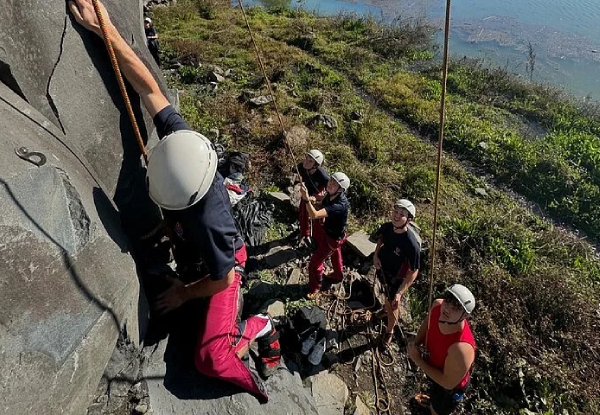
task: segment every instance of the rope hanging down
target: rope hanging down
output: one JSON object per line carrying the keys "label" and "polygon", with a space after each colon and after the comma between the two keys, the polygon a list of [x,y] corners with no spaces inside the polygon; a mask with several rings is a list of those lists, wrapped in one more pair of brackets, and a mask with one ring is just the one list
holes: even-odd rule
{"label": "rope hanging down", "polygon": [[[434,203],[433,237],[432,242],[430,268],[429,305],[428,310],[430,310],[432,305],[433,297],[434,268],[435,260],[435,254],[437,231],[437,223],[439,199],[439,193],[441,178],[443,140],[444,136],[445,114],[445,108],[447,84],[448,62],[449,39],[451,0],[447,0],[446,5],[445,27],[444,36],[444,48],[442,74],[442,90],[440,106],[440,112],[437,159],[437,170]],[[424,344],[427,345],[428,335]],[[429,329],[429,320],[428,327]]]}
{"label": "rope hanging down", "polygon": [[284,139],[285,144],[292,157],[296,172],[300,177],[300,173],[297,167],[298,166],[297,159],[290,145],[286,139],[285,141],[285,129],[282,116],[280,112],[277,104],[275,95],[272,89],[271,84],[261,57],[260,51],[254,37],[243,5],[242,0],[237,0],[251,39],[257,58],[267,86],[268,92],[272,98],[273,105],[275,109]]}
{"label": "rope hanging down", "polygon": [[92,2],[102,33],[111,62],[113,69],[115,73],[120,90],[125,103],[126,108],[129,115],[140,150],[147,165],[148,162],[148,154],[145,147],[137,121],[134,114],[133,110],[119,66],[112,44],[107,31],[106,23],[102,14],[98,0],[92,0]]}

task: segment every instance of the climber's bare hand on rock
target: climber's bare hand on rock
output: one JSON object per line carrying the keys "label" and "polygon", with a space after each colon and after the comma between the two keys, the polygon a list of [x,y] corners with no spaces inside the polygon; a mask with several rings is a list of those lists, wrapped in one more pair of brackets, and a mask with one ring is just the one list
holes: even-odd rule
{"label": "climber's bare hand on rock", "polygon": [[164,314],[175,309],[179,307],[186,301],[185,292],[185,287],[184,283],[180,280],[176,278],[172,278],[168,277],[167,279],[171,282],[171,286],[157,297],[155,308],[160,314]]}
{"label": "climber's bare hand on rock", "polygon": [[[92,0],[68,0],[69,9],[78,23],[85,27],[87,29],[101,36],[101,29],[93,4]],[[112,26],[107,10],[101,2],[98,2],[102,14],[107,27]]]}

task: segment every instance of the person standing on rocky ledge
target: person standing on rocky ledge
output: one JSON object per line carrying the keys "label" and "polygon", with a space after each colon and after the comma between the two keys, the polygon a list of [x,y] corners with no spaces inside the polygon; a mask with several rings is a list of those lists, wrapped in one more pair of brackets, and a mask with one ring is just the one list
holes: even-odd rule
{"label": "person standing on rocky ledge", "polygon": [[401,199],[395,202],[391,217],[391,222],[384,223],[377,232],[377,243],[373,261],[379,277],[386,290],[385,310],[387,314],[387,329],[382,338],[382,344],[385,348],[391,343],[393,332],[398,320],[399,306],[401,298],[415,280],[418,274],[420,266],[420,246],[413,232],[409,230],[409,223],[415,219],[416,211],[414,204],[406,199]]}
{"label": "person standing on rocky ledge", "polygon": [[[252,393],[262,404],[268,400],[261,383],[240,359],[248,352],[251,342],[257,340],[260,359],[259,371],[263,377],[269,376],[278,367],[280,360],[279,336],[270,317],[266,314],[251,317],[244,321],[238,319],[241,279],[247,257],[245,245],[236,228],[223,178],[217,171],[217,157],[214,146],[205,136],[191,130],[165,97],[151,73],[113,25],[104,6],[99,4],[107,26],[108,34],[123,74],[141,98],[146,109],[153,118],[160,141],[150,152],[147,170],[147,184],[150,197],[162,208],[166,223],[171,229],[177,266],[177,273],[182,279],[172,279],[170,287],[159,296],[156,306],[161,312],[168,312],[193,299],[206,298],[207,304],[194,357],[197,370],[203,374],[233,383]],[[70,10],[78,23],[98,35],[103,35],[91,0],[73,0],[68,2]],[[201,263],[205,263],[208,273],[204,273]]]}
{"label": "person standing on rocky ledge", "polygon": [[148,16],[144,20],[144,26],[148,49],[158,65],[160,66],[160,57],[159,52],[160,46],[157,33],[155,28],[154,28],[152,20]]}
{"label": "person standing on rocky ledge", "polygon": [[461,284],[454,284],[447,289],[442,299],[435,300],[427,317],[422,323],[415,339],[408,346],[408,355],[432,382],[430,395],[418,394],[414,399],[422,406],[428,407],[433,415],[449,415],[454,411],[462,400],[470,380],[471,372],[475,359],[476,346],[473,334],[466,317],[471,314],[475,307],[475,299],[471,291]]}

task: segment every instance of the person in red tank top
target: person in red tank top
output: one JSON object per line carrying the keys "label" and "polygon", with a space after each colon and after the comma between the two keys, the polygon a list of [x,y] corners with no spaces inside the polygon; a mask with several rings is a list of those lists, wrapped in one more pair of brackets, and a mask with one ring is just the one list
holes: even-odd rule
{"label": "person in red tank top", "polygon": [[464,398],[464,392],[469,381],[472,366],[474,362],[476,348],[475,341],[466,317],[472,312],[475,306],[475,299],[472,293],[465,287],[459,284],[455,284],[448,288],[443,298],[435,300],[427,318],[423,321],[415,339],[409,343],[408,350],[409,356],[415,363],[431,380],[432,384],[430,396],[418,394],[416,398],[419,403],[428,405],[432,414],[437,415],[450,415]]}

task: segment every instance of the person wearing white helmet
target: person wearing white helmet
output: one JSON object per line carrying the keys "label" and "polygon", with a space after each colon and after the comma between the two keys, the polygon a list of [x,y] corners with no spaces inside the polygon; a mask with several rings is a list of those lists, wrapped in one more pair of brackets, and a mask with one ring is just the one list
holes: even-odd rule
{"label": "person wearing white helmet", "polygon": [[416,215],[416,210],[413,203],[406,199],[401,199],[395,202],[390,221],[383,224],[377,231],[377,244],[373,259],[374,265],[377,270],[377,274],[386,290],[387,296],[384,307],[387,314],[387,329],[382,338],[382,345],[386,347],[390,345],[393,335],[394,329],[398,321],[399,305],[402,296],[415,280],[418,274],[420,266],[420,246],[414,234],[408,230],[409,222],[413,221]]}
{"label": "person wearing white helmet", "polygon": [[[194,358],[196,369],[207,376],[219,378],[237,385],[252,393],[263,404],[268,398],[259,381],[240,359],[248,353],[251,342],[257,341],[260,360],[259,370],[264,378],[272,373],[280,362],[278,334],[268,314],[254,316],[240,322],[238,318],[241,295],[240,287],[243,270],[247,257],[245,245],[236,228],[228,195],[221,176],[216,170],[218,160],[213,144],[201,134],[192,131],[168,101],[151,73],[113,25],[104,6],[100,4],[101,12],[104,16],[108,33],[123,74],[141,98],[156,127],[160,141],[149,153],[147,172],[147,185],[150,196],[162,209],[171,234],[179,279],[172,278],[170,287],[158,297],[155,306],[160,312],[166,313],[193,299],[203,298],[207,300]],[[100,26],[91,0],[71,0],[68,7],[78,23],[101,37]]]}
{"label": "person wearing white helmet", "polygon": [[[300,174],[299,179],[306,188],[311,202],[321,201],[325,195],[325,189],[329,180],[329,175],[323,167],[324,160],[324,156],[321,151],[315,149],[308,151],[305,155],[305,160],[297,165],[297,169]],[[307,200],[301,199],[299,210],[299,244],[305,241],[309,241],[312,235],[311,230],[310,221],[306,207]]]}
{"label": "person wearing white helmet", "polygon": [[147,46],[153,57],[158,65],[160,65],[160,57],[159,53],[160,45],[158,40],[159,38],[153,24],[152,20],[148,16],[144,20],[144,25],[145,33],[147,41]]}
{"label": "person wearing white helmet", "polygon": [[475,307],[475,298],[469,289],[460,284],[454,284],[447,289],[442,298],[434,301],[428,316],[422,323],[415,339],[409,343],[408,350],[409,356],[415,363],[432,381],[431,391],[429,395],[419,393],[414,399],[423,406],[428,406],[432,414],[443,415],[451,414],[464,399],[464,395],[470,380],[471,372],[475,360],[476,346],[474,337],[466,317],[470,315]]}
{"label": "person wearing white helmet", "polygon": [[312,203],[306,187],[301,187],[301,196],[306,202],[306,208],[310,219],[315,219],[314,237],[318,245],[317,249],[312,256],[309,265],[309,292],[308,297],[312,298],[320,291],[323,280],[323,271],[326,258],[331,257],[333,272],[331,279],[335,282],[341,282],[343,278],[343,261],[341,253],[341,247],[347,239],[346,229],[350,205],[346,196],[347,191],[350,185],[350,180],[347,175],[341,172],[337,172],[332,174],[326,188],[326,195],[318,205],[318,210]]}

